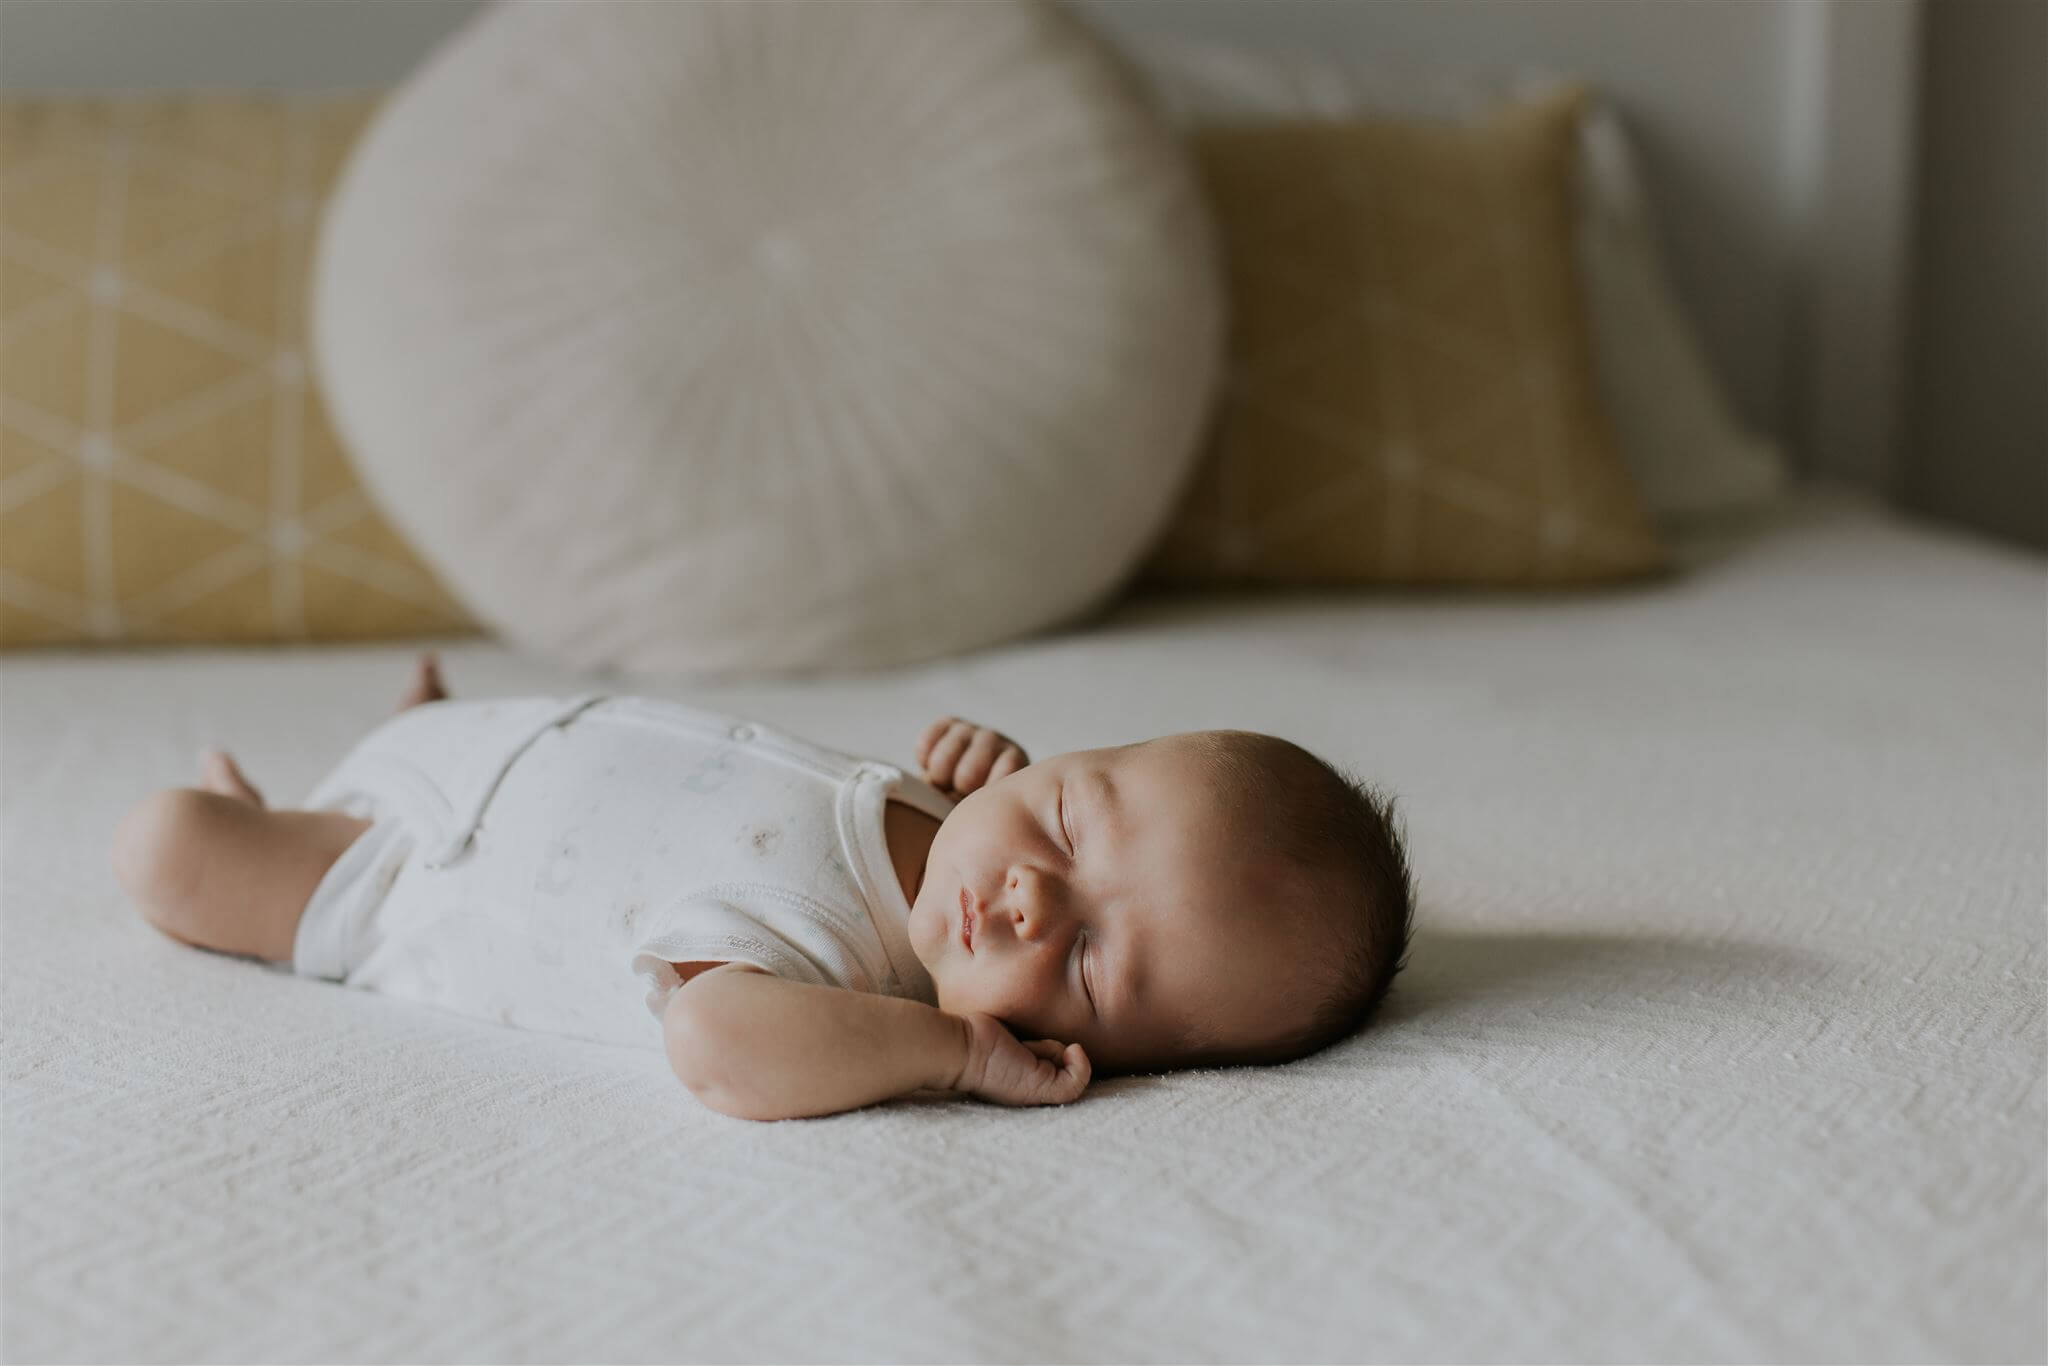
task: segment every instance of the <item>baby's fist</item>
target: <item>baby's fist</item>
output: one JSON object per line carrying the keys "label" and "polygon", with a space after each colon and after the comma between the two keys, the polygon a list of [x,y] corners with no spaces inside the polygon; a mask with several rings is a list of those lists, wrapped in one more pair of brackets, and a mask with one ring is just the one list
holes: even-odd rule
{"label": "baby's fist", "polygon": [[1030,764],[1029,758],[1020,746],[995,730],[949,716],[931,724],[919,738],[915,758],[932,786],[960,798]]}
{"label": "baby's fist", "polygon": [[998,1018],[978,1011],[959,1016],[965,1032],[965,1061],[952,1089],[993,1102],[1013,1106],[1065,1104],[1079,1099],[1092,1078],[1092,1065],[1080,1043],[1065,1045],[1052,1039],[1020,1040]]}

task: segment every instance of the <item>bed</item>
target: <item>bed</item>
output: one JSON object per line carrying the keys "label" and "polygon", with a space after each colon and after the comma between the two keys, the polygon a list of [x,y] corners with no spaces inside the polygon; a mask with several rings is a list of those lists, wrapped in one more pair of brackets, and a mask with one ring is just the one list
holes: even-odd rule
{"label": "bed", "polygon": [[[709,1112],[674,1082],[661,1054],[522,1034],[172,945],[126,908],[106,863],[110,830],[139,793],[187,781],[201,744],[230,744],[275,802],[296,798],[396,696],[413,646],[15,655],[4,661],[5,1356],[13,1360],[2040,1360],[2044,1342],[2044,576],[2040,559],[1897,519],[1860,494],[1810,487],[1767,514],[1693,545],[1684,577],[1590,596],[1136,596],[1084,628],[914,670],[831,680],[664,692],[898,758],[930,717],[953,711],[1005,727],[1042,753],[1194,727],[1233,725],[1286,733],[1399,793],[1422,893],[1418,938],[1386,1013],[1366,1034],[1292,1066],[1111,1079],[1069,1109],[1009,1110],[927,1094],[828,1119],[755,1125]],[[589,683],[474,638],[441,643],[450,686],[465,695],[568,691]]]}

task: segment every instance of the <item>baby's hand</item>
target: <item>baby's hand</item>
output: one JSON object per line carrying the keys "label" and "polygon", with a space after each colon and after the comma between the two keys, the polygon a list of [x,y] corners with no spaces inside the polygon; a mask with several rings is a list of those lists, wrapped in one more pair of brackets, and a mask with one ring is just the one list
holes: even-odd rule
{"label": "baby's hand", "polygon": [[1092,1066],[1081,1044],[1064,1045],[1054,1040],[1019,1041],[997,1017],[975,1011],[959,1017],[968,1024],[967,1060],[953,1089],[998,1103],[1012,1106],[1066,1104],[1078,1099],[1091,1080]]}
{"label": "baby's hand", "polygon": [[925,730],[916,747],[916,759],[929,783],[952,796],[962,797],[1028,765],[1030,760],[1021,747],[1000,732],[949,716],[935,722]]}

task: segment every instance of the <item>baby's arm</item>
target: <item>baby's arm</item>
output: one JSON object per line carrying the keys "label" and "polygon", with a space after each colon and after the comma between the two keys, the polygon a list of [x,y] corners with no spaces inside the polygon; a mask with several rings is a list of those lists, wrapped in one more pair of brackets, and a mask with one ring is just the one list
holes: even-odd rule
{"label": "baby's arm", "polygon": [[664,1031],[669,1059],[679,1078],[701,1102],[730,1116],[766,1120],[835,1113],[925,1088],[957,1091],[1012,1105],[1067,1103],[1078,1098],[1090,1080],[1090,1065],[1081,1047],[1044,1040],[1020,1043],[999,1020],[987,1015],[956,1016],[916,1001],[788,981],[746,964],[733,963],[702,973],[672,995],[664,1012]]}

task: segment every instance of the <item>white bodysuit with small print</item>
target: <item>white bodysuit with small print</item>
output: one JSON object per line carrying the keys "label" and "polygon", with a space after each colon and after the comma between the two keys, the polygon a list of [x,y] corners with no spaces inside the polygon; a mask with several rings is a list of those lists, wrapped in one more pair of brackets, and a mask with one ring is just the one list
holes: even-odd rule
{"label": "white bodysuit with small print", "polygon": [[909,902],[894,872],[883,831],[884,803],[893,798],[942,820],[952,801],[899,768],[830,750],[742,719],[652,699],[585,697],[434,702],[402,711],[365,737],[304,803],[368,818],[372,826],[334,863],[308,902],[296,936],[293,971],[510,1025],[615,1043],[661,1047],[661,1008],[680,982],[673,963],[741,960],[790,980],[935,1002],[934,985],[908,943]]}

